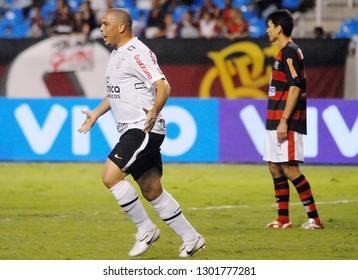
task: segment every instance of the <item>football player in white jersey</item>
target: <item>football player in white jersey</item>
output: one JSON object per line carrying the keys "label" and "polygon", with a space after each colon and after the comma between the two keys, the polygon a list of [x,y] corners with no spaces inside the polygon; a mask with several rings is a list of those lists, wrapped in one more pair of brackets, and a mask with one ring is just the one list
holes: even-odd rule
{"label": "football player in white jersey", "polygon": [[121,135],[119,141],[108,156],[102,174],[103,183],[111,192],[119,204],[137,227],[136,241],[128,256],[138,256],[146,252],[149,248],[160,236],[160,231],[147,214],[134,188],[125,178],[130,173],[139,186],[145,199],[151,203],[163,221],[172,228],[183,241],[179,249],[179,257],[189,257],[205,246],[205,240],[185,218],[177,201],[161,185],[162,167],[160,148],[165,136],[165,122],[160,112],[167,100],[170,92],[170,87],[157,62],[156,56],[148,47],[132,34],[132,19],[129,13],[123,9],[116,8],[108,10],[102,19],[101,31],[105,45],[114,47],[109,60],[106,73],[107,81],[107,94],[103,101],[93,110],[83,112],[87,118],[79,129],[79,133],[87,133],[99,117],[111,109],[114,114],[118,130]]}

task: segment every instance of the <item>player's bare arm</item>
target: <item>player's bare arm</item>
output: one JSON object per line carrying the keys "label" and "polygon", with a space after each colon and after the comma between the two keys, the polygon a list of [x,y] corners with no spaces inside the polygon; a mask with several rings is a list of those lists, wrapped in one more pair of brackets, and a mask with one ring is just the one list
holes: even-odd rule
{"label": "player's bare arm", "polygon": [[144,128],[143,129],[144,132],[148,132],[151,131],[155,123],[157,117],[160,112],[164,106],[169,96],[170,92],[170,86],[166,79],[162,79],[155,82],[154,85],[156,88],[156,94],[155,101],[152,108],[151,109],[145,108],[143,108],[147,116],[147,120]]}
{"label": "player's bare arm", "polygon": [[301,90],[299,87],[295,86],[291,86],[289,89],[285,108],[281,117],[280,122],[277,128],[277,138],[280,143],[286,140],[287,138],[287,134],[288,128],[287,121],[290,117],[295,107],[300,96],[300,92]]}
{"label": "player's bare arm", "polygon": [[82,113],[86,115],[86,119],[82,125],[78,130],[78,132],[83,133],[87,133],[93,126],[96,122],[98,118],[108,111],[110,110],[110,106],[108,102],[108,98],[107,97],[93,110],[82,110]]}

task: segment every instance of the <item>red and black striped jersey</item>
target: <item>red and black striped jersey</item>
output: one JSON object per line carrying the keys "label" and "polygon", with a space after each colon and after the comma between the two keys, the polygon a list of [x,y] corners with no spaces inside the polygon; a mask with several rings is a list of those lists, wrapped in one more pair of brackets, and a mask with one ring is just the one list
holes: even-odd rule
{"label": "red and black striped jersey", "polygon": [[283,111],[286,105],[289,87],[292,86],[298,86],[301,90],[300,97],[288,121],[288,130],[295,131],[302,134],[307,134],[306,113],[306,109],[307,105],[306,100],[306,76],[304,66],[304,58],[301,50],[294,42],[289,42],[278,54],[272,68],[271,80],[268,95],[268,105],[266,125],[266,130],[276,130],[282,116]]}

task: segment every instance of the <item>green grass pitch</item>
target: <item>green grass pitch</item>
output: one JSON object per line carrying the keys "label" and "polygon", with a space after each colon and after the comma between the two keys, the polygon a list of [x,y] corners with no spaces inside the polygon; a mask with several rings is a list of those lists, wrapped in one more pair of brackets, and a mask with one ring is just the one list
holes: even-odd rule
{"label": "green grass pitch", "polygon": [[[326,166],[302,165],[301,170],[310,182],[320,215],[326,226],[325,230],[307,231],[299,229],[299,225],[306,221],[307,217],[295,190],[291,184],[291,218],[294,228],[288,230],[276,229],[265,229],[265,224],[276,218],[276,209],[272,181],[266,165],[222,164],[166,164],[164,168],[163,185],[179,202],[186,217],[206,239],[206,248],[191,258],[197,260],[358,260],[358,166]],[[101,181],[102,163],[0,163],[0,260],[129,260],[127,254],[134,242],[135,227],[103,185]],[[144,201],[145,207],[162,232],[161,237],[146,254],[134,259],[141,260],[177,260],[181,241],[167,225],[162,222],[149,203]]]}

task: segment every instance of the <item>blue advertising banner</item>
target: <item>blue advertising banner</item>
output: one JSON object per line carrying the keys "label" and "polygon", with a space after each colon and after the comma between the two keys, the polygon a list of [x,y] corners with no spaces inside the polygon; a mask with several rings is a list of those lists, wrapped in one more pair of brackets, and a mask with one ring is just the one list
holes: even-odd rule
{"label": "blue advertising banner", "polygon": [[[82,124],[85,118],[81,110],[93,109],[100,103],[101,99],[73,98],[27,99],[14,99],[0,98],[1,113],[0,118],[0,161],[104,161],[113,146],[118,142],[119,136],[116,130],[116,125],[112,113],[108,112],[100,118],[88,134],[80,134],[77,130]],[[198,99],[170,99],[162,112],[166,119],[167,129],[167,136],[162,147],[163,160],[167,162],[217,162],[219,157],[218,152],[218,102],[213,99],[204,102]]]}
{"label": "blue advertising banner", "polygon": [[[358,164],[358,101],[352,100],[322,99],[310,99],[308,102],[307,114],[308,120],[308,134],[304,138],[305,162],[317,164]],[[221,100],[219,110],[220,162],[232,162],[255,163],[262,162],[267,101],[263,100],[241,99],[239,100]]]}
{"label": "blue advertising banner", "polygon": [[163,115],[166,120],[167,130],[167,136],[163,144],[162,149],[163,161],[170,162],[219,162],[218,109],[218,100],[212,99],[208,99],[204,100],[196,98],[171,98],[167,103],[162,112]]}
{"label": "blue advertising banner", "polygon": [[118,134],[115,129],[115,123],[110,112],[100,118],[96,126],[88,133],[84,135],[76,132],[86,118],[80,110],[88,110],[95,107],[100,101],[94,99],[68,98],[54,98],[52,99],[0,99],[1,108],[0,127],[0,131],[2,136],[0,142],[0,159],[4,161],[100,161],[105,160],[107,154],[118,139]]}
{"label": "blue advertising banner", "polygon": [[265,129],[265,116],[267,101],[255,99],[251,99],[229,100],[220,100],[219,113],[220,157],[220,162],[241,162],[252,163],[263,162],[262,159],[264,139]]}
{"label": "blue advertising banner", "polygon": [[[81,111],[95,108],[101,100],[84,98],[15,99],[0,98],[0,161],[84,161],[93,162],[104,161],[113,146],[117,143],[119,136],[116,130],[116,124],[110,111],[100,118],[88,134],[80,134],[77,130],[86,118]],[[266,100],[258,99],[238,99],[232,100],[222,99],[170,98],[162,112],[166,119],[167,129],[167,136],[162,146],[163,161],[168,162],[251,163],[263,163],[262,158],[265,128]],[[358,101],[352,100],[322,99],[309,99],[308,104],[308,135],[304,137],[305,162],[315,164],[358,164]]]}

